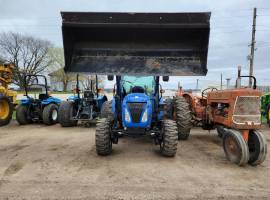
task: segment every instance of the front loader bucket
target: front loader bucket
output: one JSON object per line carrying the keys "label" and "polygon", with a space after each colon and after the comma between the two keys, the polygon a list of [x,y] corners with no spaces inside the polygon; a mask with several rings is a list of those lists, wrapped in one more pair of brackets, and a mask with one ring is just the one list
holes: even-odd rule
{"label": "front loader bucket", "polygon": [[63,40],[65,59],[65,72],[84,72],[94,74],[117,75],[167,75],[171,76],[196,75],[206,75],[207,71],[207,58],[209,35],[210,28],[209,27],[210,13],[111,13],[81,12],[77,13],[73,12],[62,12],[62,26]]}

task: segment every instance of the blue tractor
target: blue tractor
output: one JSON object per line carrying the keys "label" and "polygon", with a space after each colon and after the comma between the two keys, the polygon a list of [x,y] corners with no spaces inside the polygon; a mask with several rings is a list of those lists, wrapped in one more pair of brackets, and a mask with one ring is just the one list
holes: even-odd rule
{"label": "blue tractor", "polygon": [[[179,131],[185,135],[189,134],[190,127],[184,127],[191,124],[183,117],[175,117],[188,115],[190,121],[190,109],[184,98],[178,101],[163,101],[162,95],[163,91],[160,84],[161,76],[164,81],[168,81],[170,76],[182,76],[207,75],[207,58],[210,27],[210,13],[144,13],[90,12],[62,12],[62,26],[65,62],[65,72],[75,72],[108,75],[109,80],[117,79],[113,92],[113,100],[109,103],[104,103],[101,110],[101,115],[96,128],[96,151],[98,155],[108,155],[112,153],[112,144],[117,144],[119,136],[148,136],[153,138],[156,144],[160,146],[161,155],[172,157],[176,154],[179,135]],[[172,112],[173,107],[179,108],[176,113]],[[177,102],[182,105],[173,105]]]}
{"label": "blue tractor", "polygon": [[[112,151],[112,143],[117,145],[119,136],[128,136],[132,137],[145,136],[151,136],[154,140],[155,144],[159,144],[161,153],[166,156],[174,156],[177,150],[178,138],[178,131],[176,122],[172,120],[172,116],[165,115],[170,112],[165,110],[166,104],[162,96],[163,91],[159,82],[160,78],[159,76],[116,76],[116,86],[114,90],[114,96],[111,104],[104,104],[104,108],[101,114],[102,117],[97,124],[96,133],[96,150],[99,155],[109,155]],[[163,81],[168,81],[169,76],[163,76]],[[113,79],[113,76],[108,76],[109,81]],[[113,112],[106,112],[111,110]]]}
{"label": "blue tractor", "polygon": [[60,123],[62,127],[67,127],[76,126],[79,120],[80,121],[85,122],[85,124],[90,122],[99,117],[103,103],[107,101],[107,99],[106,95],[99,94],[98,81],[97,74],[95,82],[96,90],[94,93],[94,84],[92,79],[90,82],[90,86],[83,91],[83,95],[81,95],[81,92],[79,86],[79,74],[77,74],[77,82],[75,92],[75,94],[69,97],[68,97],[67,101],[65,101],[61,102],[59,109],[59,123]]}
{"label": "blue tractor", "polygon": [[[25,84],[24,88],[25,90],[25,94],[26,98],[21,100],[19,105],[17,106],[16,111],[16,118],[17,122],[21,125],[25,125],[34,122],[42,122],[47,125],[52,125],[57,123],[58,121],[58,110],[61,100],[58,98],[53,97],[49,95],[46,76],[42,75],[35,75],[29,74],[24,76],[24,80]],[[41,90],[45,89],[45,93],[39,93],[37,98],[36,93],[33,97],[29,95],[29,91],[30,87],[37,87],[43,89]],[[43,79],[42,83],[41,84],[39,78]],[[27,85],[28,82],[32,84]]]}

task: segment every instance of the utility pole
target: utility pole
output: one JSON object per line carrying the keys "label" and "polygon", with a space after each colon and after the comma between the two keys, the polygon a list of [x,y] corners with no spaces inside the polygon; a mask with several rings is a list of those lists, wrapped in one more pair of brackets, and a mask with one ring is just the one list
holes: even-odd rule
{"label": "utility pole", "polygon": [[227,84],[227,89],[231,88],[230,87],[230,82],[231,78],[226,78]]}
{"label": "utility pole", "polygon": [[223,81],[222,72],[221,74],[221,78],[220,89],[222,90]]}
{"label": "utility pole", "polygon": [[[253,18],[252,33],[251,48],[250,57],[249,55],[250,64],[249,75],[252,76],[253,76],[253,69],[254,59],[255,43],[256,43],[255,40],[256,24],[257,8],[254,8],[253,13]],[[252,85],[252,78],[249,78],[249,86],[251,89]]]}
{"label": "utility pole", "polygon": [[238,66],[238,76],[236,82],[236,88],[240,88],[241,86],[241,77],[240,79],[241,73],[241,66]]}
{"label": "utility pole", "polygon": [[200,89],[199,88],[199,79],[195,80],[197,81],[196,84],[196,90]]}

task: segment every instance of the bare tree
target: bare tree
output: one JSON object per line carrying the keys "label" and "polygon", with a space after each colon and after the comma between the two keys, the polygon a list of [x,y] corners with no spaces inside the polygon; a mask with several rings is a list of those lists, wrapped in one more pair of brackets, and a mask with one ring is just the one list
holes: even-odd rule
{"label": "bare tree", "polygon": [[[80,82],[85,89],[92,89],[95,91],[96,87],[96,75],[82,75],[80,81]],[[105,80],[105,76],[98,76],[98,84],[99,88],[100,86],[104,81]],[[92,85],[92,88],[91,87]]]}
{"label": "bare tree", "polygon": [[[15,65],[14,74],[14,83],[23,88],[24,86],[24,81],[23,74],[38,74],[42,72],[51,65],[53,64],[53,60],[51,58],[49,54],[49,49],[52,48],[52,44],[48,41],[32,37],[33,36],[22,35],[18,33],[9,32],[0,34],[0,56],[4,58],[6,61],[11,62]],[[30,80],[27,80],[27,85]]]}
{"label": "bare tree", "polygon": [[[53,80],[53,82],[61,82],[63,86],[63,91],[67,91],[67,87],[69,82],[74,81],[76,81],[76,74],[72,73],[65,73],[64,68],[64,56],[63,49],[61,48],[54,48],[52,49],[51,49],[49,54],[54,62],[54,65],[50,68],[50,72],[51,80]],[[92,81],[92,86],[95,91],[96,80],[96,76],[94,75],[90,75],[80,74],[79,77],[79,81],[80,85],[84,88],[81,89],[91,89],[91,83]],[[104,81],[105,77],[106,76],[99,76],[98,81],[98,83],[102,83]]]}
{"label": "bare tree", "polygon": [[72,74],[65,73],[64,68],[64,60],[63,49],[61,48],[54,48],[50,50],[50,55],[53,61],[54,61],[54,65],[52,66],[50,70],[51,72],[50,74],[53,80],[59,82],[61,82],[63,85],[63,91],[67,92],[67,87],[69,82],[76,80],[76,75]]}

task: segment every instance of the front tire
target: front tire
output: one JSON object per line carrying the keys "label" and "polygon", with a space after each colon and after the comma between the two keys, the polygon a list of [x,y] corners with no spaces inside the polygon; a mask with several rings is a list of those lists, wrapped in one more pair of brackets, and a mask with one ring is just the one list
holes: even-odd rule
{"label": "front tire", "polygon": [[248,146],[244,139],[243,139],[242,135],[239,131],[231,129],[224,129],[226,132],[224,136],[223,134],[223,148],[226,156],[228,160],[240,166],[242,166],[246,165],[249,160],[249,153]]}
{"label": "front tire", "polygon": [[249,134],[248,145],[250,157],[248,163],[254,166],[261,164],[265,160],[267,153],[267,143],[262,133],[258,131],[254,130],[251,130]]}
{"label": "front tire", "polygon": [[176,122],[172,120],[167,119],[163,121],[162,140],[160,146],[160,150],[161,154],[168,157],[174,157],[177,151],[178,137],[177,125]]}
{"label": "front tire", "polygon": [[103,118],[113,118],[112,107],[112,101],[105,101],[102,106],[101,108],[100,117]]}
{"label": "front tire", "polygon": [[43,123],[47,125],[52,125],[57,123],[58,121],[58,105],[54,104],[50,104],[44,107],[42,115]]}
{"label": "front tire", "polygon": [[96,127],[95,139],[96,143],[96,151],[98,155],[105,156],[110,155],[112,152],[112,144],[110,128],[110,119],[108,118],[102,118],[98,120]]}
{"label": "front tire", "polygon": [[0,126],[3,126],[9,124],[10,120],[11,121],[14,108],[13,104],[11,102],[9,98],[8,100],[8,98],[4,96],[5,97],[0,97]]}
{"label": "front tire", "polygon": [[74,103],[69,101],[62,101],[59,107],[59,123],[60,123],[62,127],[69,127],[76,126],[78,122],[77,120],[72,120],[74,111]]}
{"label": "front tire", "polygon": [[177,96],[175,99],[175,109],[176,119],[178,130],[178,140],[187,140],[190,134],[190,132],[192,125],[192,116],[191,112],[190,107],[185,98],[181,96]]}

